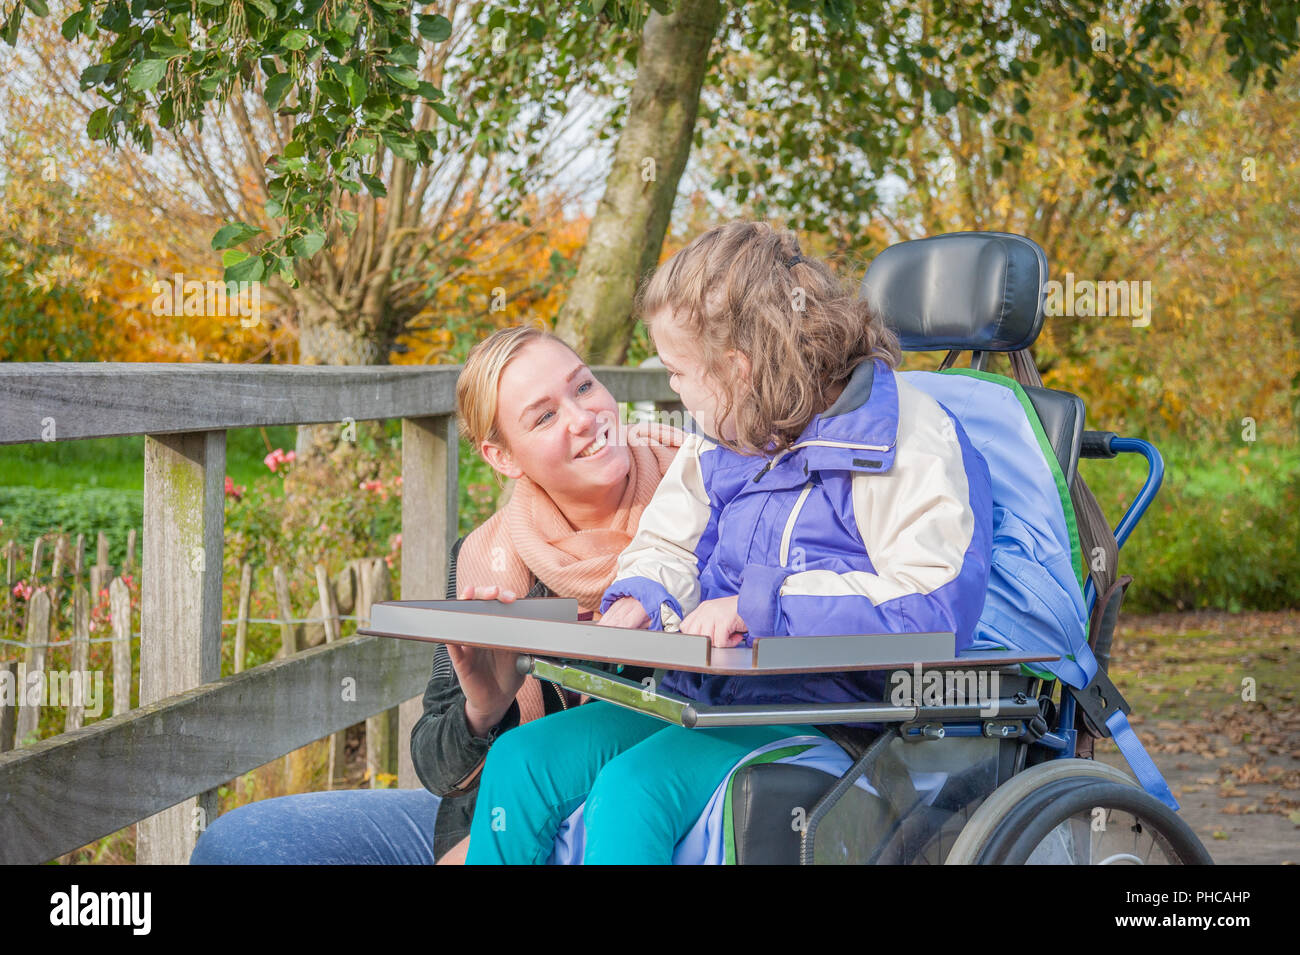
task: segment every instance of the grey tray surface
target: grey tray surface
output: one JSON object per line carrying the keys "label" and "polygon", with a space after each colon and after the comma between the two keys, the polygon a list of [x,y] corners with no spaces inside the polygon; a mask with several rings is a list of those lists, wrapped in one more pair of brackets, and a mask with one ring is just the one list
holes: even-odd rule
{"label": "grey tray surface", "polygon": [[985,667],[1056,660],[1056,655],[1003,651],[955,653],[955,636],[949,633],[761,637],[753,641],[753,647],[712,648],[705,636],[606,627],[578,620],[577,601],[565,598],[536,598],[504,603],[493,601],[419,600],[380,602],[372,607],[370,627],[357,630],[359,634],[505,649],[540,656],[608,662],[725,675],[752,675],[853,670],[890,670],[919,664],[928,667]]}

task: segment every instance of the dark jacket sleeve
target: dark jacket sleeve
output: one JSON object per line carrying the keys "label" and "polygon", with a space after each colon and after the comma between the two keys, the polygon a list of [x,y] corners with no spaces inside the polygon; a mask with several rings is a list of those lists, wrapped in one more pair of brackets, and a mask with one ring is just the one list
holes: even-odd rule
{"label": "dark jacket sleeve", "polygon": [[[465,713],[465,698],[445,644],[436,647],[431,677],[424,694],[422,715],[413,728],[410,743],[412,761],[418,778],[426,789],[441,797],[453,797],[476,789],[479,771],[492,741],[502,732],[519,724],[518,702],[513,702],[500,723],[483,738],[474,737],[467,723]],[[452,547],[446,599],[456,598],[456,564],[463,537]]]}
{"label": "dark jacket sleeve", "polygon": [[492,741],[502,732],[517,725],[519,720],[519,705],[514,701],[501,721],[485,738],[474,737],[467,723],[465,713],[465,698],[446,647],[438,644],[435,654],[432,675],[423,696],[423,713],[413,729],[411,739],[411,756],[417,776],[428,791],[443,797],[455,796],[476,788],[480,768]]}

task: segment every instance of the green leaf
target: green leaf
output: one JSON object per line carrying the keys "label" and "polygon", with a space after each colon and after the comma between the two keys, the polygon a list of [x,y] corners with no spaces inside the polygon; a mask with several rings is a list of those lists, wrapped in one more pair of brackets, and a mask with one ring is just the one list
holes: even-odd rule
{"label": "green leaf", "polygon": [[425,40],[436,43],[446,41],[452,34],[452,25],[449,19],[441,15],[421,15],[418,19],[418,31]]}
{"label": "green leaf", "polygon": [[160,59],[150,59],[141,61],[133,66],[128,73],[127,80],[129,87],[138,91],[153,90],[162,79],[166,71],[167,61]]}
{"label": "green leaf", "polygon": [[233,249],[226,249],[222,255],[222,260],[223,266],[228,267],[235,265],[249,258],[251,254],[243,250]]}
{"label": "green leaf", "polygon": [[[385,134],[384,140],[390,151],[399,158],[412,162],[418,162],[419,158],[418,148],[407,137]],[[435,107],[443,104],[435,104]]]}
{"label": "green leaf", "polygon": [[265,273],[265,266],[260,256],[249,256],[249,257],[225,268],[224,273],[224,279],[228,282],[249,282],[261,280]]}
{"label": "green leaf", "polygon": [[404,67],[385,66],[381,68],[382,72],[395,82],[408,89],[417,90],[419,86],[418,76],[414,70]]}
{"label": "green leaf", "polygon": [[278,13],[275,3],[270,0],[247,0],[247,2],[257,9],[260,13],[269,20],[273,20],[277,17]]}
{"label": "green leaf", "polygon": [[101,140],[106,138],[110,127],[108,107],[103,107],[94,111],[89,118],[87,124],[87,134],[91,140]]}
{"label": "green leaf", "polygon": [[360,173],[360,179],[365,185],[368,191],[373,197],[382,198],[387,196],[386,188],[381,180],[377,177],[368,173]]}
{"label": "green leaf", "polygon": [[353,70],[347,81],[347,87],[350,104],[354,107],[360,106],[368,92],[366,83],[362,75]]}
{"label": "green leaf", "polygon": [[99,63],[91,66],[82,71],[80,78],[80,83],[82,90],[100,84],[106,80],[112,65],[111,63]]}
{"label": "green leaf", "polygon": [[240,244],[261,232],[260,228],[254,227],[241,222],[226,224],[219,229],[212,239],[212,249],[217,250],[226,249]]}
{"label": "green leaf", "polygon": [[309,37],[305,31],[301,30],[291,30],[286,33],[281,40],[280,44],[283,48],[295,51],[303,49],[307,44]]}
{"label": "green leaf", "polygon": [[291,74],[287,73],[276,73],[267,80],[265,88],[264,97],[269,106],[273,109],[279,106],[283,100],[292,82]]}
{"label": "green leaf", "polygon": [[938,87],[930,92],[931,103],[936,112],[940,114],[946,113],[956,104],[957,98],[956,94],[944,87]]}
{"label": "green leaf", "polygon": [[0,36],[8,45],[12,46],[16,44],[23,16],[24,7],[19,4],[15,4],[3,27],[0,31]]}
{"label": "green leaf", "polygon": [[462,125],[455,112],[449,105],[444,102],[439,101],[431,104],[435,112],[445,120],[455,125]]}
{"label": "green leaf", "polygon": [[26,6],[34,13],[38,16],[43,17],[48,16],[49,10],[45,0],[24,0]]}
{"label": "green leaf", "polygon": [[71,41],[79,34],[88,14],[88,9],[83,8],[72,13],[63,23],[61,27],[61,33],[66,40]]}
{"label": "green leaf", "polygon": [[310,232],[294,240],[295,253],[301,258],[309,258],[317,253],[324,246],[326,238],[324,234],[319,232]]}

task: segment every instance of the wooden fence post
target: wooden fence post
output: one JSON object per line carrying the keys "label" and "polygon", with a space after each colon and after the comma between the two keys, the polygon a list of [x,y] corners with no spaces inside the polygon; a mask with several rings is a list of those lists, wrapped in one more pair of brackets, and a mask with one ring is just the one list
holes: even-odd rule
{"label": "wooden fence post", "polygon": [[6,613],[6,630],[5,634],[7,639],[12,639],[13,631],[14,608],[15,564],[17,557],[17,540],[10,540],[5,546],[6,564],[6,584],[5,591]]}
{"label": "wooden fence post", "polygon": [[0,699],[0,753],[6,752],[14,748],[15,738],[17,705],[18,699],[17,694],[23,690],[18,683],[18,660],[0,661],[0,679],[7,679],[16,692],[12,703]]}
{"label": "wooden fence post", "polygon": [[92,601],[98,602],[100,591],[106,588],[112,576],[111,568],[108,562],[108,555],[109,547],[106,532],[100,531],[97,536],[96,551],[96,563],[92,567],[90,573]]}
{"label": "wooden fence post", "polygon": [[245,560],[241,565],[239,594],[234,653],[233,672],[238,673],[243,671],[246,652],[246,644],[251,593],[251,565]]}
{"label": "wooden fence post", "polygon": [[64,571],[68,546],[65,534],[59,533],[56,538],[51,573],[51,581],[49,589],[51,605],[48,642],[56,642],[62,587],[62,579]]}
{"label": "wooden fence post", "polygon": [[297,652],[292,620],[292,608],[290,592],[287,577],[284,571],[278,564],[273,567],[273,575],[278,608],[281,621],[281,658],[287,658]]}
{"label": "wooden fence post", "polygon": [[[71,658],[71,672],[75,674],[89,674],[89,630],[90,600],[86,589],[78,582],[74,584],[73,595],[73,614],[74,628]],[[65,731],[80,729],[84,724],[84,690],[83,700],[73,700],[69,707],[65,724]]]}
{"label": "wooden fence post", "polygon": [[[33,593],[28,606],[26,636],[25,668],[29,681],[33,672],[39,673],[42,685],[46,685],[45,664],[49,631],[50,599],[46,590],[42,589]],[[15,745],[19,747],[28,744],[28,736],[37,732],[39,727],[40,705],[30,705],[27,700],[27,688],[24,681],[16,687],[18,708]]]}
{"label": "wooden fence post", "polygon": [[[339,639],[339,623],[332,586],[324,564],[316,563],[314,569],[318,591],[326,643],[333,643]],[[338,774],[346,774],[346,732],[337,732],[330,735],[329,742],[327,776],[327,789],[332,791]],[[330,688],[330,692],[336,692],[338,688]]]}
{"label": "wooden fence post", "polygon": [[[145,436],[145,462],[140,705],[144,706],[220,678],[222,571],[226,431],[211,431]],[[143,820],[138,825],[137,862],[149,864],[185,864],[200,831],[217,816],[217,791],[210,790]]]}
{"label": "wooden fence post", "polygon": [[[399,731],[400,719],[398,706],[366,719],[366,762],[371,788],[378,788],[378,778],[380,774],[395,775],[399,769],[397,754],[400,747]],[[360,603],[357,615],[368,620],[374,602],[391,600],[391,580],[386,562],[382,557],[360,562],[366,583],[362,589],[365,596],[364,609]]]}
{"label": "wooden fence post", "polygon": [[[401,599],[441,599],[445,596],[449,551],[458,531],[458,441],[454,418],[450,415],[402,419],[402,474],[403,482],[401,572]],[[422,699],[418,695],[399,706],[398,788],[419,788],[420,784],[411,761],[408,742],[413,727],[422,714]]]}
{"label": "wooden fence post", "polygon": [[44,535],[38,535],[33,544],[31,570],[30,574],[31,580],[30,582],[33,589],[39,586],[39,576],[43,559]]}
{"label": "wooden fence post", "polygon": [[[110,618],[114,641],[111,646],[113,686],[113,716],[125,713],[131,709],[130,700],[132,684],[132,661],[131,648],[132,620],[129,591],[121,577],[113,579],[108,588],[109,592]],[[140,700],[143,704],[143,693]]]}

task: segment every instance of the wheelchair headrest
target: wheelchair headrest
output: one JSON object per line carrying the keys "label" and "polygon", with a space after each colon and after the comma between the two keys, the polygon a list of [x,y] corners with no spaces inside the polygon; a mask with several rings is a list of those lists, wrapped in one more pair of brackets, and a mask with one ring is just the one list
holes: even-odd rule
{"label": "wheelchair headrest", "polygon": [[1035,242],[1022,236],[993,232],[960,232],[900,243],[884,250],[871,263],[859,291],[898,334],[903,350],[1016,351],[1032,345],[1041,330],[1048,269],[1045,253]]}

